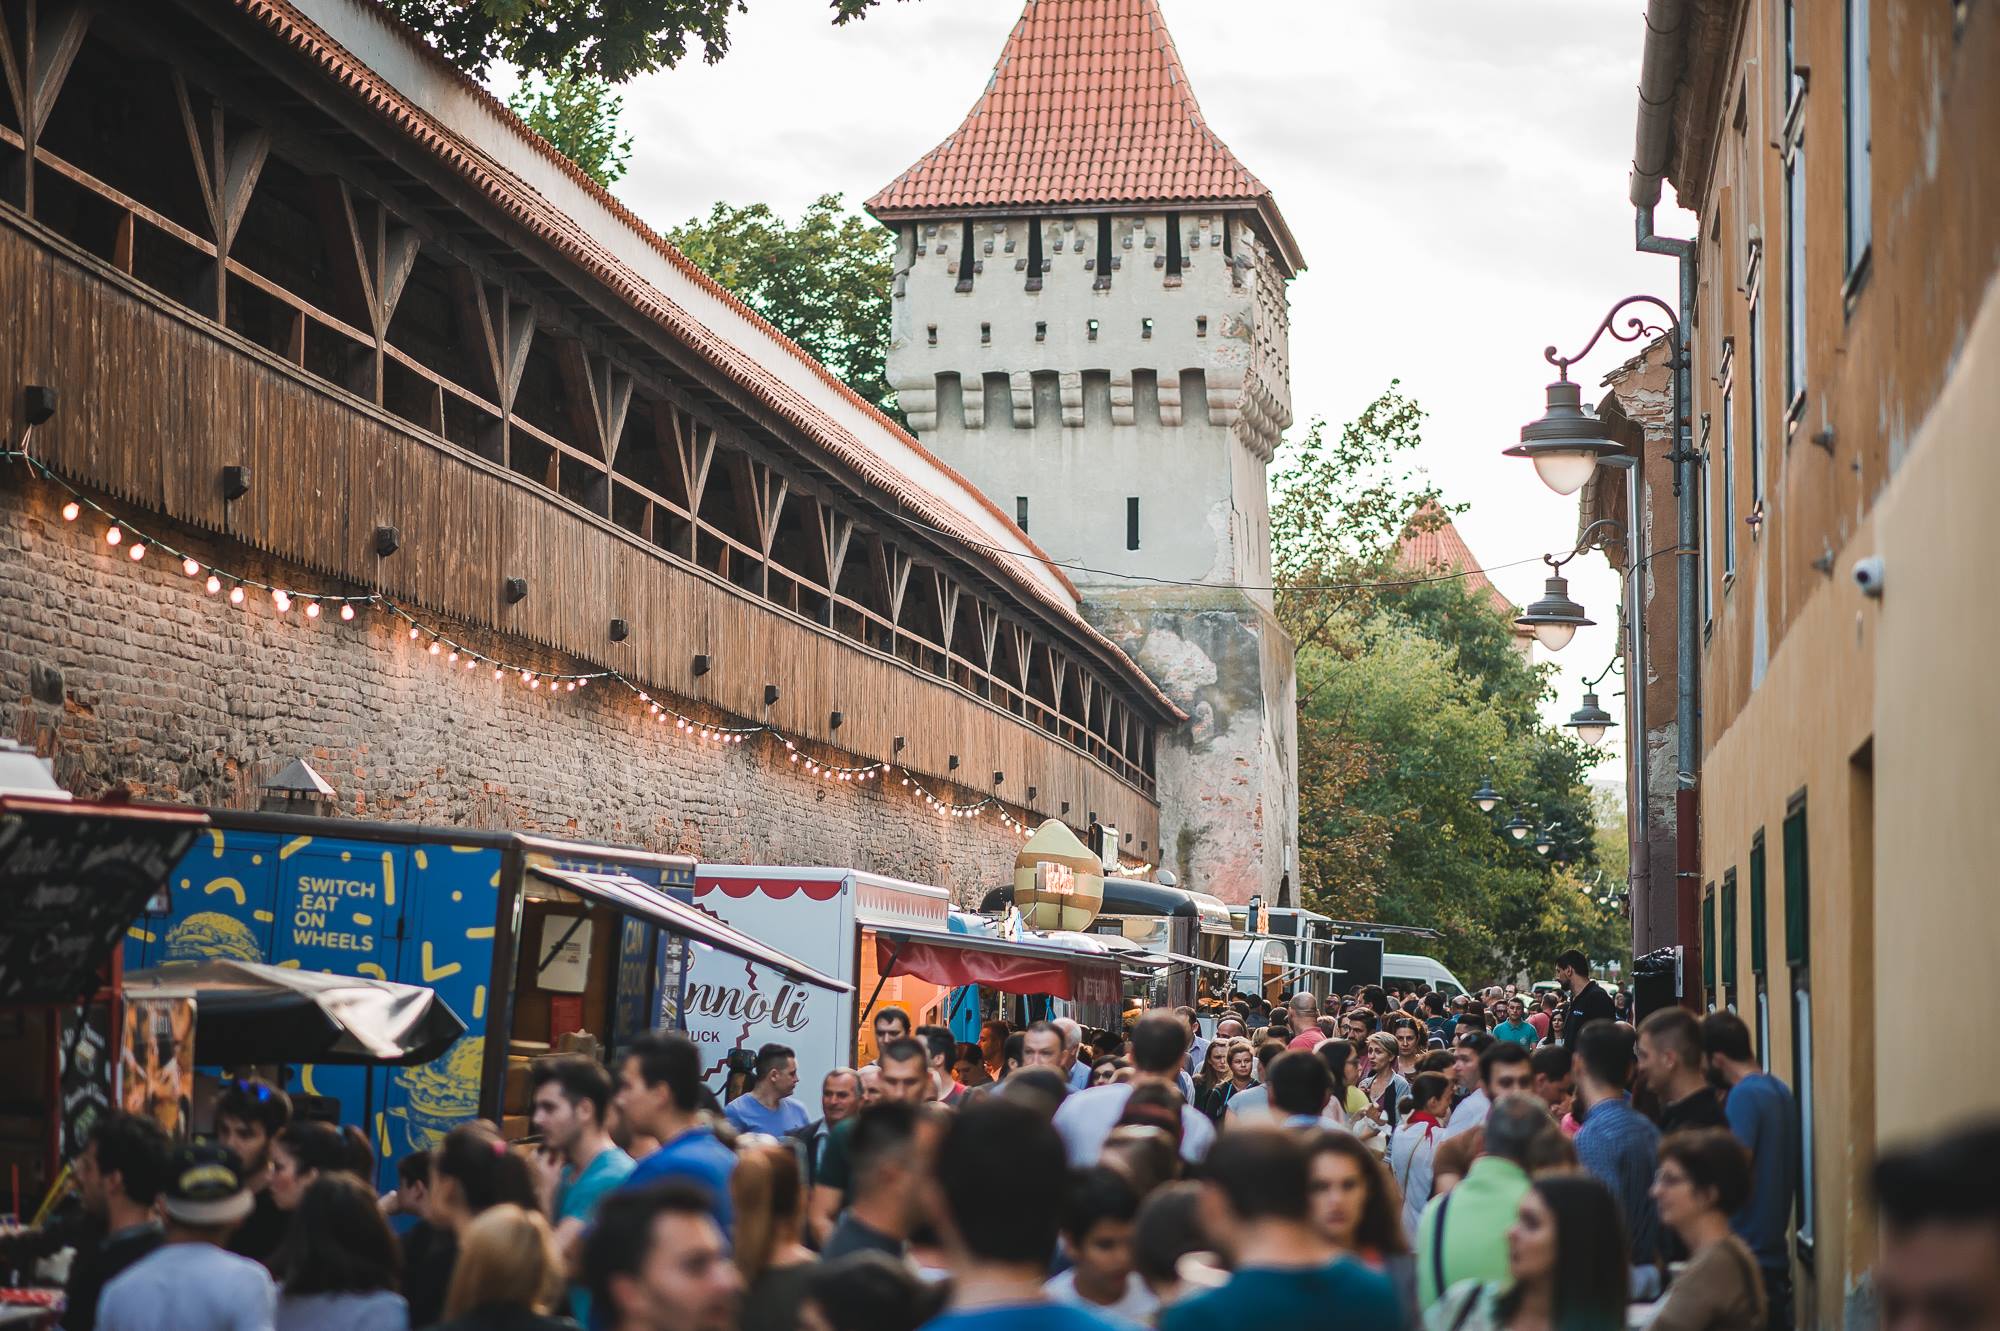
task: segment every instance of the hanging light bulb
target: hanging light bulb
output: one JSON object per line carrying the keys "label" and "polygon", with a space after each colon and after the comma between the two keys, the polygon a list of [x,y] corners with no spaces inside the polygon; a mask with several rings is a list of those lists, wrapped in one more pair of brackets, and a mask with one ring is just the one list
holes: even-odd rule
{"label": "hanging light bulb", "polygon": [[443,649],[439,640],[433,639],[428,648],[428,653],[434,656],[439,655]]}
{"label": "hanging light bulb", "polygon": [[503,676],[503,669],[496,667],[493,672],[493,679],[497,681],[501,680]]}
{"label": "hanging light bulb", "polygon": [[218,594],[221,589],[221,581],[218,576],[211,572],[205,581],[204,586],[206,593],[210,595]]}
{"label": "hanging light bulb", "polygon": [[306,616],[310,619],[316,619],[320,617],[322,610],[320,602],[316,600],[310,600],[307,605],[305,611]]}
{"label": "hanging light bulb", "polygon": [[476,658],[472,656],[468,656],[465,660],[464,665],[468,671],[474,669],[477,663]]}
{"label": "hanging light bulb", "polygon": [[456,664],[459,658],[459,652],[454,649],[448,655],[447,660],[449,664]]}
{"label": "hanging light bulb", "polygon": [[115,523],[107,529],[104,539],[108,545],[117,546],[123,539],[122,529]]}
{"label": "hanging light bulb", "polygon": [[184,558],[182,562],[182,568],[185,576],[194,577],[200,573],[200,563],[192,558]]}
{"label": "hanging light bulb", "polygon": [[419,636],[419,628],[413,624],[408,631],[408,636],[410,640],[415,641]]}
{"label": "hanging light bulb", "polygon": [[136,542],[129,547],[129,555],[132,560],[137,561],[142,560],[146,552],[146,547],[143,542]]}
{"label": "hanging light bulb", "polygon": [[240,606],[245,603],[247,593],[243,584],[239,582],[229,591],[229,599],[232,604]]}
{"label": "hanging light bulb", "polygon": [[355,615],[354,606],[350,603],[343,603],[340,609],[340,618],[344,621],[351,621]]}
{"label": "hanging light bulb", "polygon": [[80,516],[81,510],[80,504],[73,500],[66,503],[61,510],[61,515],[66,522],[74,522]]}
{"label": "hanging light bulb", "polygon": [[272,589],[272,596],[273,604],[279,613],[288,612],[291,606],[291,599],[288,593],[281,589]]}

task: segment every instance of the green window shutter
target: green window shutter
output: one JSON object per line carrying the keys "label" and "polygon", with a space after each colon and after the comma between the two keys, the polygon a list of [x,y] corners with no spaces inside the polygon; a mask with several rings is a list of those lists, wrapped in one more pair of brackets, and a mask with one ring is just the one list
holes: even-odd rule
{"label": "green window shutter", "polygon": [[1705,994],[1711,1001],[1716,983],[1716,930],[1715,897],[1712,884],[1704,897],[1702,927],[1702,975]]}
{"label": "green window shutter", "polygon": [[1786,818],[1783,830],[1786,959],[1789,966],[1796,968],[1809,963],[1809,890],[1806,810],[1802,801]]}
{"label": "green window shutter", "polygon": [[1737,982],[1737,922],[1738,888],[1736,872],[1732,867],[1725,875],[1720,897],[1720,951],[1719,966],[1721,983],[1727,987]]}
{"label": "green window shutter", "polygon": [[1766,895],[1766,863],[1764,839],[1761,829],[1753,839],[1749,857],[1750,925],[1750,964],[1753,975],[1764,976],[1768,962],[1768,949]]}

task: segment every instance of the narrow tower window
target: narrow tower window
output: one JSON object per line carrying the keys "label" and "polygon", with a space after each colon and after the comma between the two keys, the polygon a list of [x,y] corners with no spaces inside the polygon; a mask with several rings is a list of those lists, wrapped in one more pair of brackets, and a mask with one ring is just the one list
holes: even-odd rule
{"label": "narrow tower window", "polygon": [[1100,215],[1097,220],[1095,274],[1094,289],[1107,289],[1111,286],[1112,264],[1111,219],[1109,215]]}
{"label": "narrow tower window", "polygon": [[1128,550],[1138,550],[1140,546],[1139,505],[1139,497],[1128,497],[1126,501],[1126,545]]}
{"label": "narrow tower window", "polygon": [[1029,520],[1029,502],[1027,496],[1016,496],[1016,524],[1023,533],[1027,533]]}
{"label": "narrow tower window", "polygon": [[1042,225],[1039,219],[1030,219],[1025,290],[1031,292],[1041,291],[1043,283],[1043,238]]}
{"label": "narrow tower window", "polygon": [[1183,242],[1179,213],[1169,213],[1166,217],[1167,242],[1165,272],[1169,282],[1178,282],[1183,270]]}
{"label": "narrow tower window", "polygon": [[961,244],[956,287],[958,292],[969,292],[973,290],[974,267],[975,263],[974,250],[974,225],[968,218],[961,226]]}

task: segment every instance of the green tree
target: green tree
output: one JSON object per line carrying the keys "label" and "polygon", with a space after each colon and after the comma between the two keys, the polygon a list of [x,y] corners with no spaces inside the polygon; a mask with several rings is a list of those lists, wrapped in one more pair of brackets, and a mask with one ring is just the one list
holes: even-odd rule
{"label": "green tree", "polygon": [[[1432,926],[1445,936],[1427,947],[1469,980],[1549,967],[1553,955],[1570,945],[1613,956],[1618,930],[1588,892],[1597,823],[1583,776],[1592,754],[1539,719],[1549,671],[1516,653],[1505,617],[1460,578],[1412,579],[1399,549],[1407,531],[1444,521],[1450,511],[1409,459],[1421,439],[1422,411],[1394,385],[1335,436],[1315,421],[1279,467],[1272,519],[1279,614],[1297,643],[1301,864],[1309,903],[1337,917]],[[1555,832],[1547,857],[1499,830],[1511,807]],[[1467,796],[1488,772],[1514,803],[1491,815],[1480,812]]]}
{"label": "green tree", "polygon": [[[676,67],[696,46],[707,63],[719,61],[729,49],[729,24],[733,16],[747,11],[747,0],[386,0],[387,5],[449,59],[474,76],[483,75],[497,59],[532,71],[587,73],[619,84],[653,69]],[[835,25],[863,17],[881,0],[829,0]]]}
{"label": "green tree", "polygon": [[901,422],[885,372],[890,329],[894,235],[864,216],[846,212],[840,194],[827,194],[812,202],[792,225],[763,203],[737,207],[718,202],[705,218],[694,218],[665,234],[688,258],[830,369],[839,378]]}
{"label": "green tree", "polygon": [[549,76],[529,75],[508,99],[508,105],[526,124],[602,186],[609,187],[626,173],[633,143],[630,135],[620,136],[618,123],[624,103],[604,79],[583,73],[561,72]]}

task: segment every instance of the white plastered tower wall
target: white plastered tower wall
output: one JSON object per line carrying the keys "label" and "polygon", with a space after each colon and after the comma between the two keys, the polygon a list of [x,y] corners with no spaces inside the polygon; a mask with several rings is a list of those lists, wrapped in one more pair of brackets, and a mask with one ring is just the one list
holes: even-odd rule
{"label": "white plastered tower wall", "polygon": [[1239,902],[1259,893],[1275,905],[1298,901],[1295,703],[1292,645],[1272,614],[1267,466],[1291,416],[1285,263],[1261,235],[1254,210],[1235,205],[1105,213],[1089,210],[899,220],[889,379],[916,435],[1024,526],[1081,588],[1086,616],[1139,662],[1192,718],[1159,746],[1162,858],[1186,886]]}

